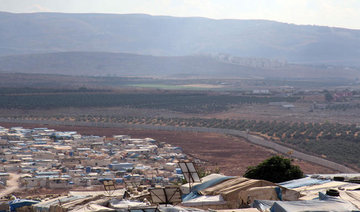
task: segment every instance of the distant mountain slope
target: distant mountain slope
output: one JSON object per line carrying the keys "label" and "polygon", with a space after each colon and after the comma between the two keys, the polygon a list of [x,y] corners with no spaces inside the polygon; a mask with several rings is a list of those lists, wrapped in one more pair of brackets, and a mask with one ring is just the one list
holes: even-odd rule
{"label": "distant mountain slope", "polygon": [[75,75],[98,76],[107,76],[111,75],[122,76],[151,77],[178,77],[182,78],[187,77],[194,78],[342,78],[353,79],[360,76],[360,70],[348,68],[322,66],[310,66],[282,63],[265,59],[251,58],[246,59],[233,57],[197,56],[178,56],[172,57],[140,55],[120,53],[82,52],[63,52],[61,53],[49,53],[24,55],[4,56],[0,57],[0,72],[15,73],[30,73],[53,74]]}
{"label": "distant mountain slope", "polygon": [[223,76],[246,77],[250,77],[254,74],[260,74],[254,68],[241,66],[234,64],[225,63],[212,58],[213,57],[199,56],[160,57],[153,56],[118,53],[72,52],[64,53],[34,54],[29,55],[7,56],[0,57],[0,72],[6,72],[35,73],[52,74],[105,76],[106,75],[129,76],[144,76],[173,77],[178,76],[182,77],[190,76],[195,77],[199,76],[216,77]]}
{"label": "distant mountain slope", "polygon": [[209,53],[223,53],[243,57],[253,57],[285,59],[291,62],[312,63],[320,64],[324,63],[331,64],[360,65],[360,30],[354,30],[314,26],[302,26],[262,20],[215,20],[203,18],[182,18],[162,16],[153,16],[137,14],[127,15],[103,14],[72,14],[50,13],[15,14],[1,12],[0,17],[0,55],[22,54],[29,53],[44,53],[66,51],[81,51],[122,52],[141,54],[168,56],[176,56]]}

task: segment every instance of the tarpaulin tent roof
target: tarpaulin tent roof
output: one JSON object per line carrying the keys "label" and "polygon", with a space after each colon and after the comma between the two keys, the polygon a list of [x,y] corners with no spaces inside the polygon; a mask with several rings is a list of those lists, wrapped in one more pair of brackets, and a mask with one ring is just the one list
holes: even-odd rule
{"label": "tarpaulin tent roof", "polygon": [[33,211],[37,212],[56,211],[60,210],[61,211],[65,210],[67,211],[74,208],[79,205],[83,205],[89,202],[91,202],[99,199],[103,197],[104,196],[94,196],[88,195],[90,196],[65,196],[44,201],[41,202],[32,206],[33,210]]}
{"label": "tarpaulin tent roof", "polygon": [[270,210],[272,212],[305,212],[303,211],[310,212],[326,211],[335,212],[346,212],[353,211],[360,212],[360,210],[350,203],[346,201],[344,201],[340,199],[331,199],[327,200],[318,200],[296,201],[278,201],[274,203]]}
{"label": "tarpaulin tent roof", "polygon": [[340,196],[342,199],[350,202],[359,208],[360,208],[360,190],[356,190],[354,191],[338,191],[340,192]]}
{"label": "tarpaulin tent roof", "polygon": [[194,199],[192,199],[188,201],[182,203],[182,205],[187,206],[194,207],[192,206],[205,205],[217,205],[224,204],[226,203],[222,197],[220,196],[222,195],[217,195],[215,196],[200,196]]}
{"label": "tarpaulin tent roof", "polygon": [[352,183],[335,181],[331,181],[326,183],[316,185],[312,185],[295,188],[293,190],[300,192],[303,197],[299,198],[302,200],[311,200],[318,197],[318,193],[321,192],[323,192],[329,189],[336,189],[340,188],[343,190],[354,190],[360,187],[360,185]]}
{"label": "tarpaulin tent roof", "polygon": [[203,210],[195,208],[190,208],[178,206],[166,205],[168,206],[162,205],[160,207],[159,205],[159,210],[163,212],[205,212],[205,210]]}
{"label": "tarpaulin tent roof", "polygon": [[310,176],[320,178],[326,178],[333,179],[335,177],[344,177],[345,179],[349,179],[353,178],[360,177],[360,173],[339,173],[335,174],[315,174]]}
{"label": "tarpaulin tent roof", "polygon": [[136,201],[124,200],[120,200],[114,199],[110,201],[109,202],[109,206],[113,208],[120,209],[126,209],[130,207],[136,207],[147,206],[147,204],[143,202]]}
{"label": "tarpaulin tent roof", "polygon": [[[76,196],[99,196],[101,195],[106,196],[109,194],[105,191],[71,191],[70,190],[69,195]],[[125,192],[125,189],[119,189],[117,190],[113,190],[112,192],[112,196],[123,196]]]}
{"label": "tarpaulin tent roof", "polygon": [[229,179],[234,178],[236,177],[231,177],[219,174],[211,174],[202,178],[201,177],[201,182],[197,182],[190,185],[189,183],[183,184],[181,187],[181,189],[184,194],[188,194],[190,191],[190,187],[192,187],[191,190],[194,191],[194,187],[196,187],[196,185],[200,185],[212,180],[221,179],[219,183],[223,181]]}
{"label": "tarpaulin tent roof", "polygon": [[75,210],[71,210],[71,212],[102,212],[115,211],[117,210],[113,209],[99,205],[95,204],[90,204],[86,205],[80,208]]}
{"label": "tarpaulin tent roof", "polygon": [[50,207],[53,205],[57,205],[61,203],[61,204],[73,201],[80,199],[84,199],[89,197],[86,196],[71,196],[67,197],[61,197],[50,199],[51,200],[42,201],[34,205],[33,207],[35,211],[43,211],[50,210]]}
{"label": "tarpaulin tent roof", "polygon": [[251,205],[251,207],[256,208],[261,211],[269,211],[272,206],[276,201],[266,200],[255,200]]}
{"label": "tarpaulin tent roof", "polygon": [[278,201],[256,200],[252,205],[252,207],[256,208],[261,211],[282,212],[302,212],[323,211],[344,212],[353,211],[360,212],[360,210],[353,205],[349,202],[338,197],[329,196],[321,193],[319,193],[319,199],[315,200],[297,201]]}
{"label": "tarpaulin tent roof", "polygon": [[203,190],[218,184],[230,179],[234,178],[232,177],[225,176],[221,175],[219,175],[215,177],[214,176],[210,177],[209,178],[204,180],[203,183],[195,185],[191,190],[191,192],[183,197],[183,201],[188,201],[190,200],[198,197],[202,195],[199,193]]}
{"label": "tarpaulin tent roof", "polygon": [[316,185],[323,184],[331,181],[332,180],[324,179],[319,179],[308,177],[304,177],[306,178],[297,179],[280,183],[278,184],[286,188],[293,189],[291,188],[296,188],[305,186]]}
{"label": "tarpaulin tent roof", "polygon": [[298,192],[287,189],[283,187],[280,187],[276,184],[268,181],[262,180],[257,180],[240,177],[228,180],[206,189],[199,191],[203,195],[221,195],[228,203],[229,207],[234,208],[244,206],[250,204],[253,200],[263,198],[270,200],[297,200],[300,195]]}
{"label": "tarpaulin tent roof", "polygon": [[237,178],[228,180],[224,182],[208,188],[201,191],[199,192],[203,195],[216,195],[220,194],[225,198],[223,199],[228,199],[234,197],[236,198],[238,196],[232,196],[235,194],[240,190],[248,189],[254,187],[268,186],[272,186],[277,185],[268,181],[260,180],[256,180],[240,177]]}
{"label": "tarpaulin tent roof", "polygon": [[[350,202],[354,205],[360,208],[360,190],[356,190],[360,188],[360,185],[353,183],[336,181],[317,179],[308,177],[300,179],[294,180],[282,183],[280,184],[286,187],[294,187],[294,190],[299,191],[304,196],[299,199],[304,200],[311,200],[319,198],[319,193],[324,192],[329,189],[338,189],[340,194],[340,198]],[[355,176],[350,174],[336,174],[342,176]]]}
{"label": "tarpaulin tent roof", "polygon": [[[242,194],[241,198],[245,200],[246,198],[247,200],[247,204],[253,203],[252,202],[256,199],[276,200],[282,200],[282,193],[280,193],[280,188],[276,186],[264,186],[262,187],[258,187],[250,188],[242,193]],[[299,198],[295,198],[296,200]]]}
{"label": "tarpaulin tent roof", "polygon": [[30,200],[24,199],[16,199],[14,200],[9,202],[10,210],[11,211],[16,211],[17,208],[20,208],[26,206],[30,206],[34,204],[39,203],[39,201]]}

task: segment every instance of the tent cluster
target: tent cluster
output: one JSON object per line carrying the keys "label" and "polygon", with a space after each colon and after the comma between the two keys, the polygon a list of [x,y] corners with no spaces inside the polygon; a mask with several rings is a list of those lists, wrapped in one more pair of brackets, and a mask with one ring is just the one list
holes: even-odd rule
{"label": "tent cluster", "polygon": [[[182,205],[205,209],[219,210],[244,211],[279,212],[321,211],[360,211],[360,185],[356,183],[343,181],[350,175],[343,174],[339,181],[332,180],[339,178],[338,175],[309,176],[304,178],[285,182],[277,184],[262,180],[256,180],[239,177],[228,177],[215,174],[203,178],[201,183],[193,186],[190,193],[184,196]],[[188,185],[184,185],[182,189],[186,192]]]}
{"label": "tent cluster", "polygon": [[[217,174],[213,174],[203,178],[202,183],[194,186],[189,194],[185,195],[183,199],[183,205],[201,208],[226,209],[242,208],[247,207],[257,199],[293,201],[299,199],[301,193],[265,180],[257,180],[240,177],[228,177]],[[186,190],[186,186],[183,186],[183,190]]]}
{"label": "tent cluster", "polygon": [[341,181],[333,181],[334,178],[339,180],[339,177],[329,176],[311,176],[278,184],[262,180],[256,180],[240,177],[231,177],[218,174],[212,174],[201,179],[201,183],[185,184],[180,187],[182,198],[179,197],[180,203],[176,205],[166,204],[151,204],[151,195],[133,198],[125,189],[118,190],[114,190],[111,195],[103,191],[72,191],[66,196],[62,196],[39,201],[27,200],[14,200],[1,205],[1,211],[21,211],[44,212],[63,212],[118,211],[164,211],[168,212],[187,211],[193,211],[197,212],[206,211],[220,211],[224,212],[228,211],[251,212],[290,212],[313,211],[334,211],[338,212],[353,211],[360,211],[360,185],[356,183],[345,181],[345,177],[340,178]]}

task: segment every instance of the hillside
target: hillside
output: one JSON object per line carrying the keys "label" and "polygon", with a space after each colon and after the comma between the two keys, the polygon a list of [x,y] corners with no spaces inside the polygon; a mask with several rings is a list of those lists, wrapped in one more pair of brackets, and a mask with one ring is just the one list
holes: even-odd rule
{"label": "hillside", "polygon": [[360,70],[347,68],[335,67],[324,67],[287,64],[271,63],[267,60],[255,59],[242,59],[236,58],[231,60],[212,56],[175,56],[171,57],[140,55],[120,53],[84,52],[65,52],[61,53],[34,54],[26,55],[4,56],[0,57],[0,72],[7,73],[50,74],[95,76],[146,77],[185,78],[275,78],[301,79],[306,78],[331,79],[338,78],[352,80],[356,77],[360,77]]}
{"label": "hillside", "polygon": [[213,77],[227,76],[242,77],[249,77],[253,74],[259,74],[259,71],[252,68],[221,62],[210,57],[200,56],[166,57],[160,57],[119,53],[105,53],[83,52],[69,52],[65,53],[60,53],[38,54],[14,56],[8,56],[0,57],[0,72],[23,73],[61,74],[68,75],[106,76],[113,75],[119,76],[172,77],[185,77],[189,76],[194,77],[200,76]]}
{"label": "hillside", "polygon": [[254,57],[286,60],[292,63],[332,64],[354,66],[360,66],[360,30],[355,30],[314,26],[304,26],[261,20],[215,20],[203,18],[182,18],[162,16],[153,16],[138,14],[125,15],[105,14],[78,14],[44,13],[18,14],[0,12],[0,55],[26,54],[73,51],[118,52],[163,56],[179,56],[199,54],[213,54],[222,53],[242,57]]}

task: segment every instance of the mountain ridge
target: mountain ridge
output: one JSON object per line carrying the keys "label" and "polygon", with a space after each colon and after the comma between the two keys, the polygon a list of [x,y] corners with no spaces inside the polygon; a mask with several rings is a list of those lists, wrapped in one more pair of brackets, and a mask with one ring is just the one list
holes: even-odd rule
{"label": "mountain ridge", "polygon": [[136,16],[155,17],[174,18],[195,19],[206,19],[216,21],[257,21],[270,22],[284,24],[298,26],[320,27],[339,29],[360,31],[360,29],[335,26],[322,25],[312,24],[300,24],[284,22],[275,20],[261,19],[243,19],[227,18],[215,19],[217,18],[212,18],[197,16],[181,16],[159,15],[154,15],[143,13],[88,13],[90,12],[82,13],[77,13],[55,12],[30,12],[26,13],[22,12],[13,12],[1,11],[0,9],[0,15],[3,14],[16,15],[21,14],[25,15],[38,14],[60,14],[81,15],[105,15],[114,16],[118,15],[131,16]]}
{"label": "mountain ridge", "polygon": [[159,77],[170,78],[174,77],[207,78],[287,78],[291,79],[314,78],[342,78],[353,79],[360,76],[360,70],[355,68],[340,67],[334,66],[315,66],[292,64],[282,61],[257,58],[242,58],[226,55],[203,55],[181,56],[158,56],[121,53],[97,52],[59,52],[55,53],[48,53],[10,56],[0,56],[0,72],[7,73],[54,74],[96,76],[110,76],[149,77]]}
{"label": "mountain ridge", "polygon": [[83,13],[79,14],[73,13],[8,13],[0,12],[0,42],[0,55],[11,55],[58,52],[83,51],[104,52],[144,54],[159,56],[179,56],[199,54],[217,54],[222,53],[242,57],[254,57],[285,60],[296,63],[313,64],[323,64],[360,66],[360,30],[321,26],[287,24],[275,21],[263,20],[211,19],[199,17],[187,17],[183,18],[167,16],[153,16],[145,14],[119,14]]}

